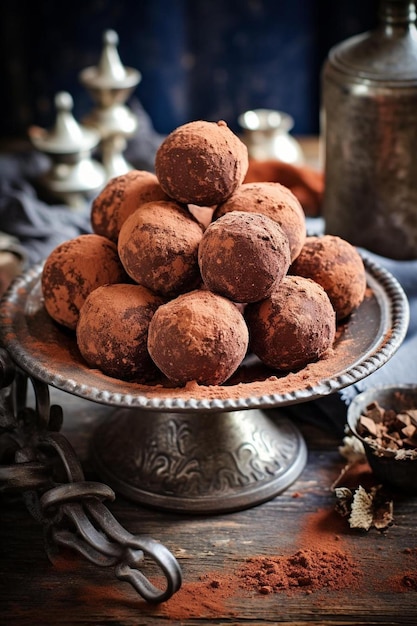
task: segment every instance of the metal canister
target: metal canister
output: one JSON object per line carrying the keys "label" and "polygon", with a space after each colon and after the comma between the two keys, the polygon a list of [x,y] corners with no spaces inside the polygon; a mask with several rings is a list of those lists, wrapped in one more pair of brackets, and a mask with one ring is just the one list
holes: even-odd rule
{"label": "metal canister", "polygon": [[415,3],[401,0],[382,0],[379,7],[379,22],[374,30],[352,37],[331,49],[322,71],[321,139],[324,152],[325,188],[323,210],[326,233],[339,235],[353,244],[390,258],[403,260],[417,258],[417,36]]}

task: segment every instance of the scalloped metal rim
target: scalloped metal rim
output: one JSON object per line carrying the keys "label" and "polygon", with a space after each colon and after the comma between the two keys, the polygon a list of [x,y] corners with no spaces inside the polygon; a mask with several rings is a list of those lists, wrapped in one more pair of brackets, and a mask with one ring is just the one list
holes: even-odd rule
{"label": "scalloped metal rim", "polygon": [[400,284],[389,272],[370,259],[364,252],[360,251],[367,271],[384,289],[392,305],[390,335],[379,349],[338,376],[325,379],[316,384],[297,389],[281,394],[272,394],[234,398],[231,385],[231,397],[227,399],[198,399],[177,397],[163,398],[131,393],[115,393],[60,376],[37,364],[23,351],[10,318],[10,311],[6,314],[4,309],[17,303],[21,297],[22,289],[26,290],[28,284],[40,274],[42,264],[35,266],[14,281],[4,297],[0,312],[1,330],[4,345],[16,363],[35,378],[62,390],[96,402],[115,406],[132,407],[150,410],[162,410],[167,412],[228,411],[253,408],[270,408],[299,403],[328,395],[357,382],[377,370],[389,360],[401,345],[407,332],[409,321],[409,307],[407,298]]}

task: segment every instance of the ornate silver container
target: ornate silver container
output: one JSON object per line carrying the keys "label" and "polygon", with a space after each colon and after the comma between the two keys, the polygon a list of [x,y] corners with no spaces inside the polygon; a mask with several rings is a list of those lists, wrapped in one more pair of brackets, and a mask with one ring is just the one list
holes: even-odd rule
{"label": "ornate silver container", "polygon": [[92,157],[92,151],[99,145],[100,135],[95,131],[79,124],[72,114],[73,100],[69,92],[58,92],[55,97],[56,119],[53,128],[49,130],[33,127],[29,128],[29,136],[35,148],[49,157],[51,162],[50,169],[40,177],[40,182],[54,197],[74,208],[83,208],[87,198],[101,189],[105,182],[105,172],[103,166]]}
{"label": "ornate silver container", "polygon": [[332,48],[322,70],[322,126],[321,131],[324,149],[325,187],[323,210],[327,233],[339,235],[352,243],[384,256],[397,259],[417,259],[417,37],[415,3],[403,0],[382,0],[379,9],[379,24],[375,30],[353,37]]}
{"label": "ornate silver container", "polygon": [[103,35],[103,46],[98,65],[85,68],[80,74],[80,80],[89,92],[96,105],[89,115],[83,120],[85,125],[97,131],[101,138],[100,148],[102,156],[102,160],[108,180],[116,176],[124,174],[134,168],[123,158],[128,139],[134,135],[138,127],[138,121],[136,116],[125,103],[141,79],[141,74],[138,70],[123,66],[117,48],[119,40],[117,32],[108,29]]}
{"label": "ornate silver container", "polygon": [[303,165],[305,161],[304,155],[300,143],[289,133],[294,125],[294,119],[287,113],[280,111],[268,109],[254,109],[242,113],[238,118],[238,122],[243,130],[243,134],[242,139],[247,146],[250,157],[261,161],[275,159],[297,165]]}

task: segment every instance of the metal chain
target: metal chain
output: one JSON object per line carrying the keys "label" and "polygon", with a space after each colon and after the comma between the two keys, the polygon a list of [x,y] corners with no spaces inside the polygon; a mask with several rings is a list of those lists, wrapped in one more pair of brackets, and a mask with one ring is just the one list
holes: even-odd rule
{"label": "metal chain", "polygon": [[[180,588],[182,580],[181,571],[177,560],[165,546],[148,536],[134,535],[123,528],[104,504],[102,500],[115,500],[115,493],[106,485],[98,482],[86,481],[79,461],[69,441],[59,432],[62,422],[62,407],[49,404],[49,390],[47,385],[31,378],[35,393],[36,410],[26,407],[21,399],[25,398],[28,376],[14,369],[7,352],[0,350],[0,491],[22,492],[28,511],[45,527],[46,551],[50,556],[55,546],[63,546],[75,550],[97,566],[114,566],[117,579],[130,583],[145,600],[151,603],[159,603],[167,600]],[[164,588],[160,589],[139,568],[147,564],[147,559],[156,564],[164,578]]]}

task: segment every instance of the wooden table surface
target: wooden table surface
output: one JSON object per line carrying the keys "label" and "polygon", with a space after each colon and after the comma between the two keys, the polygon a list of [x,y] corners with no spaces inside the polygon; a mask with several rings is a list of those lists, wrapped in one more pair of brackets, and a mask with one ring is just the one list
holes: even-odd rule
{"label": "wooden table surface", "polygon": [[[112,567],[99,567],[68,550],[59,552],[50,562],[45,551],[42,526],[30,516],[20,496],[2,495],[0,499],[0,625],[71,625],[212,624],[417,624],[417,498],[394,495],[394,524],[384,531],[355,531],[335,509],[336,501],[332,486],[346,462],[339,450],[343,435],[343,423],[305,419],[299,405],[295,419],[308,446],[308,462],[299,479],[280,495],[265,503],[243,511],[219,515],[198,516],[169,513],[139,506],[120,496],[107,505],[119,522],[131,533],[149,535],[161,542],[175,555],[182,569],[183,581],[181,588],[170,600],[155,606],[146,603],[129,584],[116,578]],[[300,550],[306,559],[323,552],[332,563],[334,555],[344,555],[338,575],[327,586],[328,574],[324,569],[313,586],[307,580],[297,586],[271,589],[242,574],[249,558],[278,563],[290,559]],[[52,389],[52,401],[63,406],[65,416],[63,432],[72,444],[88,479],[97,479],[89,461],[88,445],[95,428],[113,409]],[[368,466],[362,465],[341,483],[352,487],[372,482]]]}

